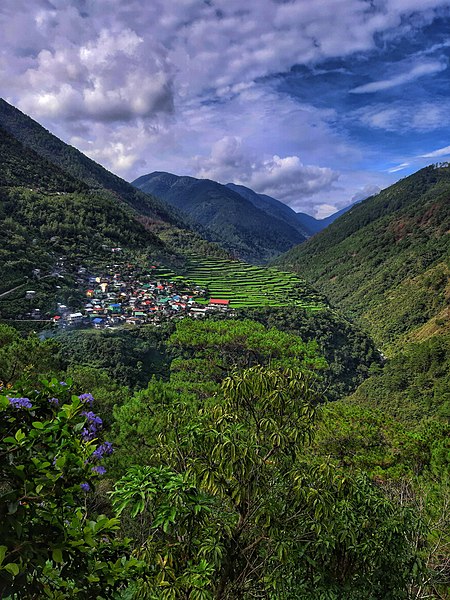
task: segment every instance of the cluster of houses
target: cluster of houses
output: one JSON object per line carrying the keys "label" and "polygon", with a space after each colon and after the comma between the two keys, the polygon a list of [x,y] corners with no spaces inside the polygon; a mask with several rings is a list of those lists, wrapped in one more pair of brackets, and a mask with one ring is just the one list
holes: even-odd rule
{"label": "cluster of houses", "polygon": [[114,327],[124,325],[157,324],[170,319],[187,316],[195,318],[203,317],[212,311],[230,311],[229,301],[222,299],[209,299],[209,301],[198,302],[194,299],[206,296],[207,291],[198,287],[187,289],[186,283],[180,283],[159,279],[151,273],[145,274],[135,272],[129,267],[101,276],[92,276],[78,272],[85,280],[85,297],[84,306],[78,312],[73,312],[65,305],[59,304],[58,309],[52,320],[56,326],[63,328],[74,326],[91,326],[98,329]]}

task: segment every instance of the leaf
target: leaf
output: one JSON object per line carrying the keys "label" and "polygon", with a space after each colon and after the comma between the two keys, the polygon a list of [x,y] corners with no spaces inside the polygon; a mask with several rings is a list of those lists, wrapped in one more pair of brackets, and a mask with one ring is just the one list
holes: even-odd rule
{"label": "leaf", "polygon": [[52,552],[52,558],[54,562],[58,563],[62,563],[63,561],[62,550],[59,548],[55,548]]}
{"label": "leaf", "polygon": [[6,546],[0,546],[0,565],[1,565],[4,559],[6,554],[7,548]]}
{"label": "leaf", "polygon": [[16,444],[17,442],[15,438],[9,436],[3,439],[3,442],[10,444]]}
{"label": "leaf", "polygon": [[15,435],[15,439],[20,443],[24,438],[25,440],[26,435],[25,432],[24,434],[20,428],[16,433]]}
{"label": "leaf", "polygon": [[36,422],[32,422],[32,426],[36,429],[43,429],[45,424],[39,421],[34,421]]}
{"label": "leaf", "polygon": [[19,573],[19,566],[15,563],[9,563],[2,568],[7,571],[14,577],[16,577]]}

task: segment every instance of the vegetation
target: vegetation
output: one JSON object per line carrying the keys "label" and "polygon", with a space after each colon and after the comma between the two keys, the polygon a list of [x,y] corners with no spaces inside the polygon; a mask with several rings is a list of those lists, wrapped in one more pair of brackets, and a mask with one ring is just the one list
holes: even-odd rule
{"label": "vegetation", "polygon": [[277,214],[269,213],[229,187],[210,180],[181,177],[167,173],[156,172],[139,178],[132,183],[138,188],[147,193],[155,195],[180,211],[196,224],[201,226],[208,238],[218,243],[235,257],[256,264],[261,264],[306,239],[305,235],[298,226],[295,213],[291,211],[291,223]]}
{"label": "vegetation", "polygon": [[289,273],[282,273],[277,270],[254,266],[238,261],[210,257],[206,258],[196,255],[190,255],[183,272],[183,276],[200,287],[207,288],[212,298],[226,299],[230,300],[230,306],[234,308],[269,306],[299,306],[314,311],[318,311],[326,307],[323,298],[312,290],[305,281]]}
{"label": "vegetation", "polygon": [[[318,285],[359,318],[391,357],[384,361],[368,336],[333,310],[301,278],[274,270],[254,267],[231,260],[221,250],[180,227],[148,199],[55,138],[6,103],[0,103],[0,122],[16,134],[1,133],[0,217],[5,235],[1,253],[3,291],[17,290],[0,297],[0,309],[11,319],[30,310],[23,288],[32,280],[36,293],[32,304],[43,307],[59,300],[77,303],[77,270],[81,260],[88,268],[111,262],[111,246],[122,246],[123,260],[146,266],[150,258],[161,257],[158,277],[190,278],[214,296],[230,299],[236,311],[197,321],[186,319],[131,330],[75,331],[43,341],[0,323],[0,596],[6,600],[64,599],[133,600],[249,600],[254,597],[275,600],[357,600],[450,598],[449,478],[449,342],[446,315],[448,296],[448,198],[450,169],[426,169],[355,208],[307,245],[302,261],[311,276],[317,258]],[[57,158],[64,170],[51,165],[41,156],[46,153],[51,162]],[[35,267],[41,268],[40,278],[27,279]],[[188,260],[169,247],[180,246]]]}
{"label": "vegetation", "polygon": [[377,195],[355,206],[321,233],[277,260],[277,265],[300,272],[332,302],[347,314],[357,318],[378,343],[388,349],[402,336],[421,327],[448,305],[449,232],[450,226],[450,167],[436,167],[430,166],[404,179]]}
{"label": "vegetation", "polygon": [[102,450],[107,453],[111,446],[97,442],[101,419],[90,410],[91,395],[70,396],[69,383],[43,380],[38,389],[25,391],[20,387],[8,390],[8,394],[0,396],[0,454],[2,458],[0,469],[0,593],[2,598],[97,598],[112,597],[114,591],[124,586],[138,562],[127,555],[129,542],[117,538],[118,519],[100,515],[92,516],[86,502],[86,495],[105,469],[97,464],[101,459]]}
{"label": "vegetation", "polygon": [[[151,380],[147,388],[134,393],[124,388],[115,394],[117,406],[101,428],[96,401],[79,387],[90,381],[102,396],[102,384],[114,392],[110,381],[93,367],[73,370],[73,382],[56,378],[38,382],[39,372],[18,372],[1,404],[4,413],[1,451],[11,451],[12,461],[3,465],[1,493],[14,494],[18,510],[5,513],[0,526],[6,529],[2,581],[4,595],[31,599],[36,592],[59,598],[250,598],[257,594],[269,598],[352,598],[356,599],[407,598],[431,573],[424,558],[428,550],[425,526],[411,505],[399,502],[365,474],[317,451],[321,443],[320,374],[326,366],[313,343],[303,343],[298,337],[246,323],[229,323],[235,328],[227,333],[223,322],[182,322],[169,341],[175,353],[169,381]],[[20,343],[8,327],[4,332],[4,348]],[[44,528],[53,532],[51,546],[41,543]]]}

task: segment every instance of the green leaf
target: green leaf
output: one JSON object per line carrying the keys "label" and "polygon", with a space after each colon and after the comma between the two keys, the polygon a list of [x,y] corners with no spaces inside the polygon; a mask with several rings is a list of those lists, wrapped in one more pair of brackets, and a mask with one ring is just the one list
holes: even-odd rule
{"label": "green leaf", "polygon": [[7,571],[14,577],[16,577],[19,573],[19,566],[15,563],[9,563],[2,568]]}
{"label": "green leaf", "polygon": [[32,426],[36,429],[43,429],[45,424],[39,421],[36,421],[32,423]]}
{"label": "green leaf", "polygon": [[25,440],[26,435],[25,432],[24,434],[20,428],[16,433],[15,435],[15,439],[20,443],[24,438]]}
{"label": "green leaf", "polygon": [[7,551],[7,547],[5,546],[0,546],[0,565],[1,565],[5,557]]}
{"label": "green leaf", "polygon": [[62,563],[63,561],[62,550],[59,548],[55,548],[52,552],[52,558],[54,562],[58,563]]}

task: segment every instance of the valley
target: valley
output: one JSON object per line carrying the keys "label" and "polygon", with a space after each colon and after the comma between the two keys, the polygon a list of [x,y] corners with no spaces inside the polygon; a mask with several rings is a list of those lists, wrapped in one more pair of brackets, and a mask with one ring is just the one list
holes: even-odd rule
{"label": "valley", "polygon": [[192,599],[273,598],[378,600],[382,598],[448,598],[448,515],[450,343],[448,326],[450,166],[430,166],[342,212],[327,227],[302,217],[275,199],[246,188],[157,172],[139,179],[156,186],[150,195],[112,174],[54,136],[3,100],[0,104],[0,221],[2,225],[0,308],[0,451],[11,458],[0,469],[0,595],[8,600],[37,597],[124,600],[139,598]]}

